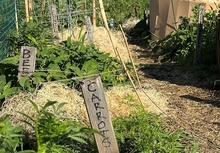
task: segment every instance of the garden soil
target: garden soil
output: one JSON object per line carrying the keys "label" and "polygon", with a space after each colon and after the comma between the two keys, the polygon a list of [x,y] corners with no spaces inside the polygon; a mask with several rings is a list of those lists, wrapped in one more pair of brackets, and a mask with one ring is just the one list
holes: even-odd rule
{"label": "garden soil", "polygon": [[[145,42],[136,41],[130,45],[133,55],[134,61],[140,64],[141,66],[139,73],[140,78],[142,83],[153,87],[157,91],[167,98],[167,110],[162,112],[166,117],[168,119],[165,127],[170,130],[178,129],[182,129],[186,135],[191,136],[196,138],[194,141],[184,143],[189,143],[194,144],[199,142],[199,153],[220,153],[220,90],[219,90],[213,86],[214,76],[211,76],[204,72],[198,71],[192,71],[187,67],[183,67],[175,63],[170,62],[166,63],[161,63],[157,61],[157,57],[152,54],[151,50],[149,50]],[[219,78],[219,74],[217,77]]]}
{"label": "garden soil", "polygon": [[[195,140],[183,142],[189,144],[199,142],[199,153],[216,153],[220,152],[220,123],[220,91],[211,87],[211,77],[202,72],[191,71],[175,63],[159,63],[148,47],[146,41],[140,40],[129,40],[129,47],[135,64],[139,65],[138,70],[138,75],[141,81],[142,89],[137,89],[137,92],[146,110],[156,114],[161,114],[166,119],[166,123],[164,127],[168,130],[173,130],[182,129],[186,135],[195,137]],[[86,124],[89,123],[85,106],[83,102],[82,93],[68,87],[58,82],[51,82],[49,83],[43,83],[41,87],[35,93],[21,93],[6,100],[0,115],[8,112],[14,124],[22,124],[19,119],[25,119],[16,111],[21,111],[33,117],[36,115],[28,99],[30,99],[42,106],[49,100],[52,101],[64,102],[68,103],[63,108],[67,112],[63,115],[76,121],[80,121]],[[105,91],[106,100],[108,104],[109,110],[112,117],[127,116],[134,111],[137,104],[140,104],[132,86],[121,86],[117,87],[112,87]],[[104,34],[103,29],[95,29],[99,32],[94,38],[98,39],[97,44],[101,51],[108,52],[113,56],[115,55],[106,32]],[[120,53],[122,54],[125,61],[129,60],[128,54],[122,36],[117,32],[111,32],[116,47],[120,48]],[[105,38],[107,42],[103,42],[101,38]],[[206,77],[206,80],[200,79]],[[28,130],[31,130],[27,127],[24,127]]]}

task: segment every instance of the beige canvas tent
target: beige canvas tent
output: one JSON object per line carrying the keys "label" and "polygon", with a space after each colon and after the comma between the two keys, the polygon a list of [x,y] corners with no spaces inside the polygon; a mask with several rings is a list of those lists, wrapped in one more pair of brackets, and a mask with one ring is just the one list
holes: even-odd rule
{"label": "beige canvas tent", "polygon": [[150,30],[152,33],[152,39],[158,39],[163,38],[172,31],[176,28],[177,28],[180,21],[179,17],[181,16],[186,17],[193,15],[192,8],[197,4],[201,3],[205,6],[205,10],[207,11],[212,7],[213,9],[217,9],[217,5],[220,4],[220,0],[150,0]]}

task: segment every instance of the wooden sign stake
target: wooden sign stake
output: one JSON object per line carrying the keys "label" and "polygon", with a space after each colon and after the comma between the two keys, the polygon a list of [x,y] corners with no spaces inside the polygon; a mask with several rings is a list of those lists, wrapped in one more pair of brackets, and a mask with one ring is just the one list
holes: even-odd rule
{"label": "wooden sign stake", "polygon": [[93,42],[93,33],[92,35],[93,32],[91,24],[91,21],[89,16],[85,16],[86,30],[89,44],[92,44]]}
{"label": "wooden sign stake", "polygon": [[96,2],[97,1],[93,0],[93,27],[95,30],[96,26]]}
{"label": "wooden sign stake", "polygon": [[82,90],[84,98],[85,103],[90,121],[91,125],[93,129],[97,130],[105,136],[105,137],[99,134],[94,134],[95,138],[95,139],[99,153],[119,153],[119,151],[114,131],[112,125],[111,120],[108,109],[105,96],[104,94],[104,90],[102,84],[100,76],[97,76],[92,78],[84,80],[81,83]]}
{"label": "wooden sign stake", "polygon": [[25,76],[29,76],[32,75],[32,74],[35,70],[36,52],[37,49],[35,47],[23,46],[22,45],[21,50],[20,58],[18,72],[19,70],[18,77],[18,81],[21,77]]}
{"label": "wooden sign stake", "polygon": [[59,43],[58,36],[59,38],[58,23],[57,14],[56,5],[50,5],[50,9],[51,19],[52,28],[53,36],[55,37],[54,42],[55,45],[58,45]]}
{"label": "wooden sign stake", "polygon": [[200,6],[199,13],[199,20],[198,24],[197,35],[196,48],[194,56],[194,61],[193,65],[197,65],[198,63],[198,61],[200,57],[200,53],[202,44],[201,45],[202,39],[203,26],[204,14],[204,6]]}

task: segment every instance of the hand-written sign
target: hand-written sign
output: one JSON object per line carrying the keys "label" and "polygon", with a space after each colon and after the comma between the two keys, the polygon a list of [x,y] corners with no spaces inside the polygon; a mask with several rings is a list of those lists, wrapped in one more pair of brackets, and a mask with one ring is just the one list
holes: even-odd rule
{"label": "hand-written sign", "polygon": [[58,31],[59,33],[58,28],[58,23],[57,14],[56,5],[50,5],[50,9],[51,13],[50,11],[51,16],[51,20],[52,28],[53,36],[57,38],[54,40],[54,44],[57,45],[59,42],[58,38],[57,40],[58,36]]}
{"label": "hand-written sign", "polygon": [[22,46],[21,49],[20,59],[19,63],[19,67],[18,72],[19,70],[18,77],[19,78],[23,76],[28,76],[33,75],[31,74],[35,71],[35,67],[36,53],[36,48],[34,47]]}
{"label": "hand-written sign", "polygon": [[99,153],[119,153],[119,152],[115,135],[112,125],[106,101],[102,84],[101,80],[99,76],[96,76],[96,77],[84,80],[81,85],[88,114],[92,128],[97,130],[105,136],[105,137],[102,136],[98,134],[94,134]]}
{"label": "hand-written sign", "polygon": [[85,19],[86,23],[85,21],[86,25],[86,30],[89,44],[92,44],[93,42],[92,30],[91,21],[89,16],[85,16]]}

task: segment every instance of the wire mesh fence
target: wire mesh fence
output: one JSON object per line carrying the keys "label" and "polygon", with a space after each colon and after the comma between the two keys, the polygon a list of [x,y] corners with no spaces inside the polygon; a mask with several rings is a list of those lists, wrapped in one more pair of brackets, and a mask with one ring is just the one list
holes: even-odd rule
{"label": "wire mesh fence", "polygon": [[39,2],[32,0],[28,1],[32,3],[31,10],[29,8],[29,16],[38,22],[45,24],[51,25],[51,5],[54,5],[56,8],[56,16],[58,24],[59,38],[62,42],[64,40],[69,36],[75,35],[74,34],[74,27],[76,27],[84,25],[85,21],[85,16],[92,16],[93,9],[92,11],[90,6],[88,9],[88,1],[84,0],[80,1],[66,0],[68,1],[59,0],[53,1],[55,0],[47,0]]}
{"label": "wire mesh fence", "polygon": [[7,39],[7,36],[9,32],[11,29],[15,29],[16,25],[16,21],[15,23],[16,17],[16,10],[17,0],[0,0],[0,60],[1,60],[6,56],[9,54],[9,43]]}
{"label": "wire mesh fence", "polygon": [[[67,37],[74,35],[74,27],[80,26],[85,23],[85,16],[92,16],[92,10],[87,9],[88,2],[85,0],[78,1],[68,0],[65,1],[61,0],[44,0],[40,1],[34,0],[27,0],[23,1],[13,0],[0,0],[0,60],[1,60],[9,55],[9,42],[7,38],[10,30],[15,30],[18,26],[18,22],[20,22],[26,18],[26,21],[34,20],[40,23],[46,24],[51,27],[51,13],[50,6],[55,4],[57,11],[57,15],[56,13],[58,23],[59,39],[61,41],[66,40]],[[19,9],[17,12],[17,8]],[[52,26],[51,29],[52,32]]]}

